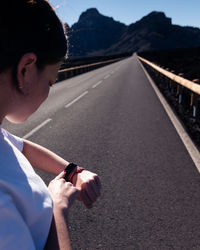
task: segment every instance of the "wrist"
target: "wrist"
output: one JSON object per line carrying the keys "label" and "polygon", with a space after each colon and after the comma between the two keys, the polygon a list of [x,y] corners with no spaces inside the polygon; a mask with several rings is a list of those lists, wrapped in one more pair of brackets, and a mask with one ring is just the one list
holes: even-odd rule
{"label": "wrist", "polygon": [[67,216],[68,215],[69,207],[69,206],[65,204],[55,203],[54,202],[53,209],[54,214]]}

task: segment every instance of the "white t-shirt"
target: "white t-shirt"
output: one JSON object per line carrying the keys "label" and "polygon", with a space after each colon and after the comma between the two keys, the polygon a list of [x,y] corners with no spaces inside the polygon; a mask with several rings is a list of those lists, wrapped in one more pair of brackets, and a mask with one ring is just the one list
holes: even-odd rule
{"label": "white t-shirt", "polygon": [[44,182],[34,171],[29,162],[21,152],[23,148],[23,143],[22,139],[12,135],[0,127],[0,249],[12,250],[16,249],[19,250],[43,249],[47,240],[53,213],[53,203],[49,192]]}

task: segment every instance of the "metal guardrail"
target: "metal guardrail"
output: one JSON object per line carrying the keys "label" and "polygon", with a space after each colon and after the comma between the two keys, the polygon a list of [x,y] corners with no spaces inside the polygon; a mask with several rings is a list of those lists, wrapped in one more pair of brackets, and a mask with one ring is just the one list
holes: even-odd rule
{"label": "metal guardrail", "polygon": [[138,56],[139,59],[147,64],[159,72],[175,82],[189,89],[193,92],[199,95],[200,95],[200,85],[186,79],[182,77],[175,75],[175,74],[168,71],[158,66],[147,60],[143,58]]}
{"label": "metal guardrail", "polygon": [[96,63],[95,63],[84,65],[68,68],[60,70],[59,69],[58,76],[58,81],[66,79],[73,76],[87,72],[93,69],[95,69],[104,65],[106,65],[123,59],[122,56],[121,58],[111,59],[113,60],[108,60]]}
{"label": "metal guardrail", "polygon": [[192,107],[192,113],[193,117],[196,117],[197,115],[197,110],[199,103],[200,89],[200,85],[192,81],[186,79],[158,66],[151,62],[139,56],[138,55],[139,60],[143,62],[149,66],[159,74],[159,73],[163,76],[169,79],[169,86],[172,87],[172,82],[177,84],[176,94],[179,96],[178,100],[180,105],[182,102],[183,88],[185,88],[190,91],[190,107]]}

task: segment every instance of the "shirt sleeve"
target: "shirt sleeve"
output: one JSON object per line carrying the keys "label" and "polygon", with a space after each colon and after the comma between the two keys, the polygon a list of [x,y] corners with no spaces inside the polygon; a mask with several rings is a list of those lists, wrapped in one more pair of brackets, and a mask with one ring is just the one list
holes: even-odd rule
{"label": "shirt sleeve", "polygon": [[8,249],[17,250],[21,249],[22,250],[28,249],[31,250],[35,250],[35,246],[28,228],[16,207],[15,206],[10,196],[2,192],[0,192],[0,249],[4,250]]}
{"label": "shirt sleeve", "polygon": [[10,142],[21,152],[22,152],[24,144],[23,145],[23,141],[22,138],[21,138],[10,133],[6,130],[4,129],[2,129],[2,132],[5,137],[7,137]]}

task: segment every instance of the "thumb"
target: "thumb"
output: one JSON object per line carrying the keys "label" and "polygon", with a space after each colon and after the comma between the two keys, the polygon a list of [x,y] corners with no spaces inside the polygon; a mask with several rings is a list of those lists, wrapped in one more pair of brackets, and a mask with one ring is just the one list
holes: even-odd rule
{"label": "thumb", "polygon": [[65,177],[66,171],[64,169],[60,174],[55,177],[55,180],[58,180]]}

